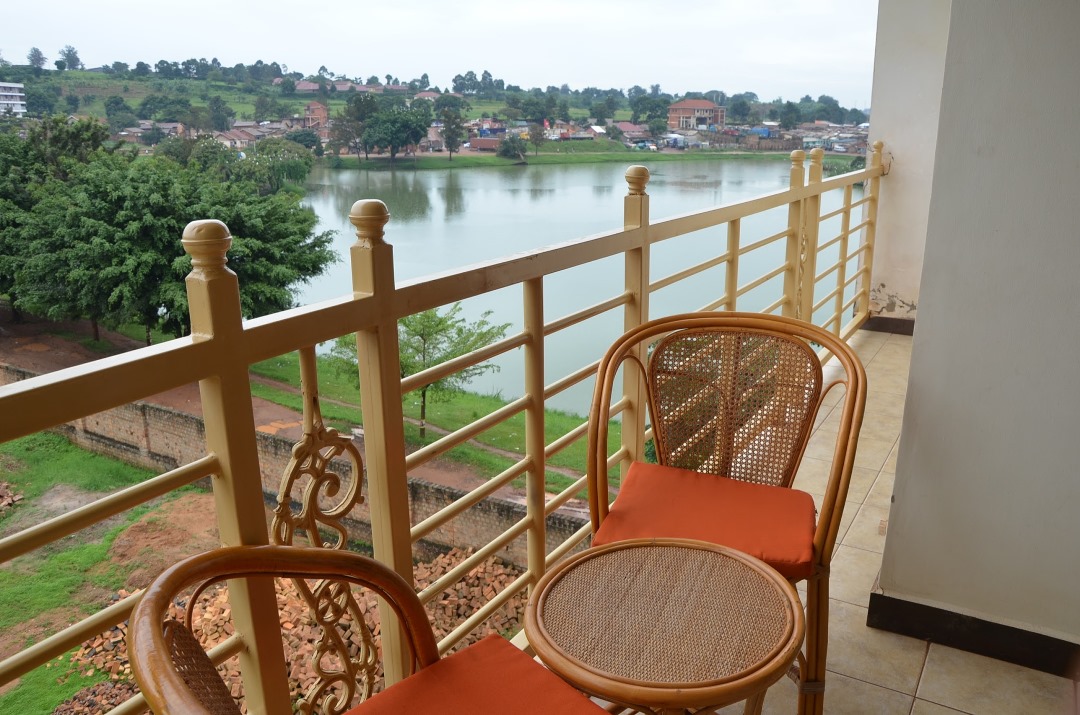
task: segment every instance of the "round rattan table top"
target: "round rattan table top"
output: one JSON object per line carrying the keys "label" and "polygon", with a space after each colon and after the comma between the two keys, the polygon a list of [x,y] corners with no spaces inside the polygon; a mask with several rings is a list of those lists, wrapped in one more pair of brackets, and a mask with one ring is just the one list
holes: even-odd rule
{"label": "round rattan table top", "polygon": [[757,559],[726,547],[690,540],[654,539],[624,541],[586,550],[554,566],[539,582],[526,611],[526,633],[536,653],[553,671],[585,691],[613,702],[659,709],[723,706],[764,690],[786,672],[798,653],[804,633],[803,613],[796,591],[782,576]]}

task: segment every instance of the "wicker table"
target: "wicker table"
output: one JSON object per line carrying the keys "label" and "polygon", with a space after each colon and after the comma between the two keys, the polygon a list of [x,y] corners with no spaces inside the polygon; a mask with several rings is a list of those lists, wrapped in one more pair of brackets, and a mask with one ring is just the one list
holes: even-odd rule
{"label": "wicker table", "polygon": [[582,690],[610,702],[666,714],[722,706],[748,699],[747,712],[758,712],[766,689],[786,673],[800,650],[804,633],[803,611],[795,589],[782,576],[757,559],[728,548],[702,542],[673,539],[648,539],[617,542],[581,552],[553,567],[538,584],[526,610],[526,634],[536,653],[549,668]]}

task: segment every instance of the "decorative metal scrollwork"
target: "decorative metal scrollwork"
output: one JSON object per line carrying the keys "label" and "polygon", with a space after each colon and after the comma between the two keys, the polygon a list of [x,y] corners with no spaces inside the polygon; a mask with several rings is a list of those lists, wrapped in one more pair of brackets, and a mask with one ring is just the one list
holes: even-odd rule
{"label": "decorative metal scrollwork", "polygon": [[[324,425],[318,401],[314,348],[306,348],[300,352],[301,376],[304,401],[304,436],[294,447],[280,487],[272,525],[272,539],[278,545],[292,545],[299,535],[313,547],[343,549],[347,543],[347,530],[342,521],[354,507],[365,502],[361,489],[363,474],[362,458],[353,440]],[[294,584],[307,604],[321,633],[310,659],[310,665],[317,678],[296,704],[298,712],[307,714],[338,715],[353,707],[353,701],[359,694],[361,701],[370,696],[377,677],[378,655],[373,636],[348,582],[324,579],[310,583],[303,579],[295,579]],[[332,460],[343,455],[351,462],[351,475],[344,489],[342,476],[331,469]],[[293,493],[302,484],[298,511],[293,506]]]}

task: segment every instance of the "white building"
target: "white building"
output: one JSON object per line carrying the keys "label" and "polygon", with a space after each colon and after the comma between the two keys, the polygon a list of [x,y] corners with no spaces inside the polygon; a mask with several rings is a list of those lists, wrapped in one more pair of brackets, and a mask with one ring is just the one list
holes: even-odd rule
{"label": "white building", "polygon": [[26,112],[26,100],[24,92],[24,85],[20,83],[10,83],[0,82],[0,117],[10,113],[20,117],[24,116]]}

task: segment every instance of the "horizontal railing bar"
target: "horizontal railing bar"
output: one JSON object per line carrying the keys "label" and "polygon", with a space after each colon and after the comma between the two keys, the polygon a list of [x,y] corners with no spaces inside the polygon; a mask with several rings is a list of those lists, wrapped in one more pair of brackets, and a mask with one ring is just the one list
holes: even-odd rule
{"label": "horizontal railing bar", "polygon": [[805,186],[792,189],[784,189],[746,201],[703,211],[689,213],[651,223],[649,233],[652,243],[658,242],[700,230],[724,224],[730,221],[785,206],[817,193],[813,187]]}
{"label": "horizontal railing bar", "polygon": [[545,458],[548,459],[566,448],[580,439],[588,431],[588,422],[584,422],[550,443],[545,448]]}
{"label": "horizontal railing bar", "polygon": [[530,406],[533,398],[527,395],[513,401],[475,421],[456,430],[428,445],[406,456],[406,468],[410,470],[451,449],[463,443],[486,430],[509,419],[522,412]]}
{"label": "horizontal railing bar", "polygon": [[524,517],[469,557],[463,560],[457,565],[418,594],[420,601],[425,604],[432,600],[435,596],[444,591],[452,584],[457,582],[474,567],[488,558],[527,531],[531,523],[531,517]]}
{"label": "horizontal railing bar", "polygon": [[761,239],[755,242],[740,247],[737,253],[741,256],[748,254],[756,250],[790,236],[792,232],[789,227],[784,230]]}
{"label": "horizontal railing bar", "polygon": [[610,469],[614,466],[630,456],[628,449],[624,446],[619,449],[608,458],[607,463],[607,468]]}
{"label": "horizontal railing bar", "polygon": [[588,319],[602,314],[612,309],[631,302],[632,296],[629,292],[624,292],[619,295],[602,302],[597,303],[582,310],[552,321],[545,325],[543,333],[545,337]]}
{"label": "horizontal railing bar", "polygon": [[872,196],[868,195],[865,195],[861,198],[851,202],[849,206],[852,209],[856,208],[868,203],[872,200]]}
{"label": "horizontal railing bar", "polygon": [[843,303],[841,310],[845,310],[853,306],[857,301],[860,296],[857,293],[856,295],[852,297]]}
{"label": "horizontal railing bar", "polygon": [[544,397],[545,401],[549,399],[553,396],[583,381],[596,373],[600,360],[598,359],[574,372],[546,386],[544,390]]}
{"label": "horizontal railing bar", "polygon": [[0,662],[0,683],[7,683],[44,664],[50,660],[65,653],[86,640],[120,623],[128,617],[141,596],[142,590],[68,627],[28,647]]}
{"label": "horizontal railing bar", "polygon": [[847,232],[842,232],[842,233],[823,243],[819,243],[815,251],[820,254],[822,252],[842,241],[845,237],[849,237]]}
{"label": "horizontal railing bar", "polygon": [[736,295],[740,297],[743,295],[785,272],[788,268],[787,264],[783,264],[774,270],[739,288]]}
{"label": "horizontal railing bar", "polygon": [[243,322],[247,364],[252,364],[357,332],[375,325],[379,319],[379,304],[368,295],[350,294],[253,319]]}
{"label": "horizontal railing bar", "polygon": [[545,560],[546,567],[550,568],[553,564],[557,562],[581,543],[592,533],[591,523],[586,523],[560,544],[549,553]]}
{"label": "horizontal railing bar", "polygon": [[426,386],[466,368],[473,366],[516,348],[520,347],[528,342],[529,336],[523,332],[512,336],[408,376],[401,380],[401,391],[403,395]]}
{"label": "horizontal railing bar", "polygon": [[203,379],[214,374],[210,366],[220,364],[216,357],[220,350],[211,340],[194,341],[190,336],[99,359],[93,362],[58,370],[0,387],[0,441],[6,441],[42,431],[73,420],[123,405]]}
{"label": "horizontal railing bar", "polygon": [[847,233],[850,236],[871,225],[871,221],[867,219],[849,228]]}
{"label": "horizontal railing bar", "polygon": [[481,501],[525,472],[531,464],[531,460],[526,457],[494,477],[488,480],[482,485],[462,496],[412,527],[410,532],[411,540],[414,544],[432,531],[446,523]]}
{"label": "horizontal railing bar", "polygon": [[834,217],[841,215],[850,211],[852,207],[846,204],[831,212],[821,215],[818,219],[819,223],[826,221]]}
{"label": "horizontal railing bar", "polygon": [[727,303],[729,301],[729,297],[726,293],[720,298],[710,302],[699,308],[697,312],[709,312],[713,311],[720,306]]}
{"label": "horizontal railing bar", "polygon": [[839,270],[839,268],[847,262],[847,258],[836,262],[819,273],[814,278],[814,282],[815,284],[819,282],[830,274]]}
{"label": "horizontal railing bar", "polygon": [[783,296],[772,303],[761,311],[764,314],[770,314],[778,308],[782,307],[787,301],[787,296]]}
{"label": "horizontal railing bar", "polygon": [[813,305],[812,312],[815,313],[827,303],[834,299],[838,294],[842,292],[842,287],[837,286],[819,301]]}
{"label": "horizontal railing bar", "polygon": [[107,715],[134,715],[149,712],[149,708],[142,693],[137,693],[130,698],[107,712]]}
{"label": "horizontal railing bar", "polygon": [[598,260],[620,254],[645,244],[647,228],[633,228],[621,231],[599,234],[500,260],[480,263],[446,272],[421,277],[398,283],[394,298],[396,316],[409,315],[459,301]]}
{"label": "horizontal railing bar", "polygon": [[655,292],[678,282],[721,264],[728,262],[731,257],[730,252],[726,252],[718,256],[669,275],[654,282],[649,285],[649,293]]}
{"label": "horizontal railing bar", "polygon": [[582,475],[566,488],[555,495],[545,504],[545,516],[549,516],[563,506],[576,495],[576,493],[586,486],[587,475]]}
{"label": "horizontal railing bar", "polygon": [[205,477],[212,475],[219,466],[216,455],[207,455],[200,459],[117,492],[61,515],[35,525],[0,540],[0,563],[5,563],[17,557],[141,504]]}
{"label": "horizontal railing bar", "polygon": [[[440,654],[444,654],[466,635],[486,620],[497,610],[505,605],[512,598],[525,590],[528,585],[538,580],[531,572],[527,571],[517,578],[444,637],[438,644]],[[493,684],[493,687],[500,687],[505,684]]]}

